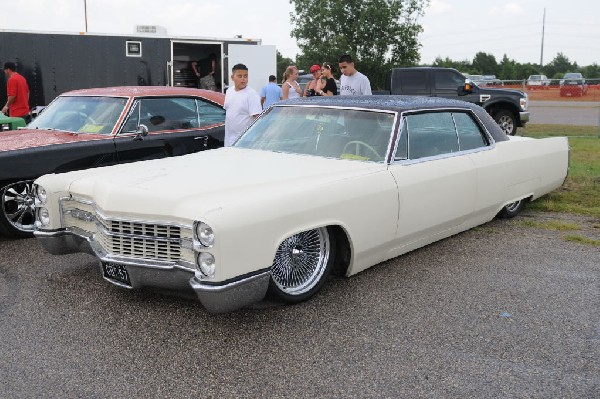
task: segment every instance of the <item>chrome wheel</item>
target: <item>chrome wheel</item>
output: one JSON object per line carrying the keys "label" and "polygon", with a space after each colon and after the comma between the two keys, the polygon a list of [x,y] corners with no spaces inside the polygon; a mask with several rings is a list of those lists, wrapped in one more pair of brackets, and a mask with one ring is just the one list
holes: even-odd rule
{"label": "chrome wheel", "polygon": [[330,235],[326,227],[322,227],[296,234],[283,241],[277,250],[271,270],[272,280],[275,286],[275,292],[279,297],[290,301],[307,299],[318,290],[329,271],[330,259],[332,255]]}
{"label": "chrome wheel", "polygon": [[34,229],[35,217],[35,196],[32,181],[25,181],[12,184],[3,188],[1,191],[2,214],[0,216],[0,221],[8,234],[16,236],[30,236]]}
{"label": "chrome wheel", "polygon": [[516,216],[523,208],[525,204],[525,199],[521,200],[519,200],[508,204],[499,212],[498,217],[503,218],[511,218]]}
{"label": "chrome wheel", "polygon": [[500,111],[496,116],[495,121],[507,135],[514,135],[516,132],[516,122],[512,114],[508,111]]}

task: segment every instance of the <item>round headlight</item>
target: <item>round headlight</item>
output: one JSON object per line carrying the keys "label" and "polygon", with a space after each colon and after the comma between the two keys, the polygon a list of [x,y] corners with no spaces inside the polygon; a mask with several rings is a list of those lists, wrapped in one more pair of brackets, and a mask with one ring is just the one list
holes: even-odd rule
{"label": "round headlight", "polygon": [[213,230],[210,226],[203,222],[198,222],[196,225],[196,237],[201,244],[206,247],[212,247],[214,244],[214,239],[215,239]]}
{"label": "round headlight", "polygon": [[37,218],[41,225],[44,226],[48,226],[50,222],[50,216],[49,212],[46,208],[42,207],[38,207],[37,210]]}
{"label": "round headlight", "polygon": [[38,200],[41,204],[45,204],[47,199],[47,194],[45,188],[39,185],[37,185],[36,190],[36,196]]}
{"label": "round headlight", "polygon": [[213,277],[215,272],[215,259],[213,255],[207,252],[200,252],[197,256],[197,265],[199,270],[204,276],[209,277]]}

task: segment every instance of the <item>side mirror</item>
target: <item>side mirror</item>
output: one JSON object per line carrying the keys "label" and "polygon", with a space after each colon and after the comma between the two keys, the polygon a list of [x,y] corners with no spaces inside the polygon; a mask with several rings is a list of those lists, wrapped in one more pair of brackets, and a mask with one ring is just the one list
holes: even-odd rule
{"label": "side mirror", "polygon": [[139,128],[135,131],[136,135],[134,139],[135,141],[141,140],[148,135],[148,129],[146,125],[142,124],[141,124],[137,127]]}
{"label": "side mirror", "polygon": [[464,85],[459,87],[458,90],[458,94],[461,95],[465,95],[471,93],[473,90],[473,86],[474,86],[470,79],[466,79]]}

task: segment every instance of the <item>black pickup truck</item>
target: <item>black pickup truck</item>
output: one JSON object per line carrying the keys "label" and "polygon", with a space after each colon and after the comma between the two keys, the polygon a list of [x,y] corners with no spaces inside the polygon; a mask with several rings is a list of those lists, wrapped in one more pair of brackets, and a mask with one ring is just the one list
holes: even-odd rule
{"label": "black pickup truck", "polygon": [[484,108],[495,120],[507,135],[514,135],[518,127],[524,127],[529,118],[527,94],[518,90],[482,87],[476,85],[455,69],[436,67],[401,67],[403,68],[392,68],[390,78],[390,94],[397,94],[440,97],[457,99],[476,104]]}

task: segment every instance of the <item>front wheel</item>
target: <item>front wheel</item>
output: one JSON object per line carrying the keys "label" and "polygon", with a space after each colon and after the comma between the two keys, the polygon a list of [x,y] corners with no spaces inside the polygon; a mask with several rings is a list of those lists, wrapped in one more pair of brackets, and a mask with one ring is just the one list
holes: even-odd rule
{"label": "front wheel", "polygon": [[523,208],[525,204],[525,199],[521,200],[519,200],[512,203],[508,204],[498,213],[498,217],[506,219],[515,217]]}
{"label": "front wheel", "polygon": [[292,235],[283,241],[277,250],[271,269],[271,279],[268,292],[273,296],[288,303],[297,303],[308,299],[320,290],[331,271],[336,252],[335,239],[327,227],[321,227]]}
{"label": "front wheel", "polygon": [[510,111],[506,110],[499,110],[495,115],[494,119],[504,132],[505,134],[510,135],[516,135],[517,123],[515,116]]}
{"label": "front wheel", "polygon": [[35,224],[35,197],[33,185],[33,181],[22,181],[5,186],[0,189],[0,233],[8,237],[17,237],[21,238],[32,237]]}

